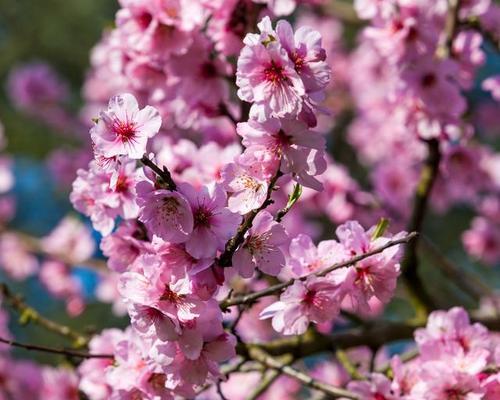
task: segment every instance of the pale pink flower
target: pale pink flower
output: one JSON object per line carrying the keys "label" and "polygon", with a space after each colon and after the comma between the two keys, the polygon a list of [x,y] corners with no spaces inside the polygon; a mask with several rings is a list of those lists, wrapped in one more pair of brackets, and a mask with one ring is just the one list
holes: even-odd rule
{"label": "pale pink flower", "polygon": [[430,364],[425,366],[420,374],[420,380],[412,389],[411,394],[412,398],[426,399],[431,400],[449,400],[453,399],[468,400],[480,400],[484,399],[484,389],[480,387],[480,382],[476,376],[471,375],[455,370],[444,363],[438,364]]}
{"label": "pale pink flower", "polygon": [[142,181],[137,185],[138,197],[138,202],[141,208],[139,220],[143,222],[151,233],[167,241],[174,243],[186,242],[193,230],[194,222],[193,214],[187,199],[184,195],[176,191],[172,191],[164,189],[154,189],[153,185],[148,181]]}
{"label": "pale pink flower", "polygon": [[44,262],[41,267],[39,275],[40,282],[44,285],[48,292],[58,299],[64,300],[66,304],[66,311],[72,316],[77,316],[82,313],[85,308],[85,303],[83,297],[81,283],[76,277],[72,275],[70,267],[63,263],[58,261],[53,261],[49,260]]}
{"label": "pale pink flower", "polygon": [[148,250],[148,245],[146,233],[142,227],[132,220],[122,222],[117,230],[110,235],[105,237],[101,240],[100,247],[104,255],[108,257],[107,264],[110,269],[119,272],[124,272],[129,266],[133,264],[137,257],[144,251]]}
{"label": "pale pink flower", "polygon": [[220,185],[214,184],[208,186],[204,186],[197,190],[188,184],[183,184],[179,186],[180,192],[186,197],[191,207],[194,223],[192,232],[186,242],[186,249],[194,258],[207,258],[215,256],[217,250],[223,250],[226,243],[235,233],[241,219],[239,215],[231,212],[226,206],[227,201],[226,194]]}
{"label": "pale pink flower", "polygon": [[110,184],[111,174],[101,170],[95,161],[90,162],[88,170],[80,169],[77,172],[77,177],[73,183],[73,189],[70,195],[70,199],[75,209],[90,217],[94,228],[104,236],[110,234],[114,227],[115,223],[115,219],[118,215],[118,208],[120,205],[119,197],[111,191]]}
{"label": "pale pink flower", "polygon": [[[83,361],[78,368],[78,372],[80,376],[79,389],[93,400],[107,400],[111,394],[112,389],[106,381],[106,370],[113,365],[113,358],[92,358]],[[94,354],[113,354],[117,343],[123,339],[123,332],[117,329],[106,329],[99,334],[94,336],[90,341],[88,347],[90,352]]]}
{"label": "pale pink flower", "polygon": [[119,292],[129,304],[129,311],[132,323],[136,330],[147,336],[154,334],[164,340],[175,338],[180,328],[180,322],[190,321],[199,316],[201,305],[200,301],[192,295],[189,286],[189,281],[185,279],[172,283],[168,271],[164,270],[160,260],[155,255],[144,255],[138,261],[142,268],[142,272],[126,272],[120,277]]}
{"label": "pale pink flower", "polygon": [[471,227],[462,234],[462,241],[467,252],[475,258],[480,260],[489,265],[493,265],[500,261],[500,227],[495,224],[490,220],[483,217],[477,217],[473,219]]}
{"label": "pale pink flower", "polygon": [[324,155],[325,139],[321,134],[309,130],[305,123],[295,120],[280,120],[272,118],[262,123],[251,120],[245,123],[238,123],[237,132],[243,139],[242,143],[247,147],[244,153],[253,154],[257,157],[259,152],[266,152],[281,162],[281,171],[292,175],[293,179],[302,184],[317,190],[321,190],[321,183],[314,177],[326,171],[326,162]]}
{"label": "pale pink flower", "polygon": [[[244,101],[252,103],[250,116],[262,122],[271,117],[297,116],[302,108],[302,97],[305,93],[304,84],[295,70],[295,65],[289,58],[285,49],[275,40],[269,38],[270,19],[266,17],[258,25],[262,35],[248,34],[244,40],[245,46],[242,50],[238,59],[237,76],[236,84],[239,88],[238,95]],[[267,40],[266,44],[261,43]]]}
{"label": "pale pink flower", "polygon": [[482,86],[483,89],[490,92],[492,96],[495,100],[500,101],[500,76],[493,76],[483,81]]}
{"label": "pale pink flower", "polygon": [[289,248],[289,258],[287,264],[295,275],[299,277],[307,275],[314,272],[318,272],[336,263],[339,259],[339,255],[344,253],[343,247],[337,242],[333,240],[321,241],[316,248],[310,237],[304,234],[300,234],[291,241]]}
{"label": "pale pink flower", "polygon": [[285,264],[285,258],[281,248],[287,243],[288,237],[283,226],[274,220],[273,216],[268,211],[261,211],[255,218],[251,227],[243,243],[234,254],[232,259],[232,263],[242,277],[249,278],[253,276],[256,268],[267,274],[277,276]]}
{"label": "pale pink flower", "polygon": [[417,329],[415,332],[415,340],[419,347],[420,352],[423,358],[432,359],[436,359],[451,346],[456,346],[466,352],[476,349],[487,349],[489,337],[487,329],[482,325],[478,323],[471,324],[467,313],[463,308],[455,307],[447,311],[435,311],[429,316],[426,328]]}
{"label": "pale pink flower", "polygon": [[[397,283],[397,279],[400,273],[399,254],[400,246],[393,246],[376,255],[364,259],[349,268],[347,273],[353,277],[353,284],[347,294],[346,299],[348,305],[352,306],[357,310],[368,313],[370,312],[370,306],[369,301],[373,296],[386,305],[393,296]],[[366,233],[359,223],[354,221],[349,221],[337,228],[336,234],[345,250],[342,258],[346,260],[356,255],[363,254],[375,248],[381,247],[391,239],[386,237],[381,237],[374,239],[370,238],[372,229]],[[402,236],[404,232],[393,237],[393,239]]]}
{"label": "pale pink flower", "polygon": [[325,63],[326,55],[326,51],[322,46],[322,38],[319,32],[310,27],[301,27],[294,33],[291,24],[285,20],[281,20],[277,23],[276,32],[280,43],[286,50],[290,59],[293,61],[296,71],[302,80],[307,93],[313,93],[325,89],[330,80],[330,67]]}
{"label": "pale pink flower", "polygon": [[42,384],[39,395],[42,398],[50,400],[79,400],[78,383],[78,378],[75,372],[70,369],[44,367],[42,370]]}
{"label": "pale pink flower", "polygon": [[226,189],[231,195],[228,200],[228,208],[232,211],[244,215],[251,211],[260,207],[266,199],[268,187],[268,183],[259,168],[259,164],[255,164],[250,166],[242,165],[238,163],[229,163],[222,171],[223,184]]}
{"label": "pale pink flower", "polygon": [[272,304],[261,312],[260,317],[262,319],[272,318],[273,329],[286,335],[299,335],[305,332],[310,322],[320,323],[334,319],[337,315],[339,311],[341,301],[345,294],[342,284],[337,283],[330,279],[311,276],[307,278],[304,282],[298,280],[293,283],[293,285],[287,288],[280,297],[280,301]]}
{"label": "pale pink flower", "polygon": [[38,271],[39,265],[37,259],[29,250],[20,237],[12,233],[5,233],[0,236],[0,266],[10,278],[17,280],[23,280],[33,275]]}
{"label": "pale pink flower", "polygon": [[351,381],[346,388],[356,394],[360,400],[396,400],[400,397],[393,395],[391,388],[391,382],[385,375],[378,373],[372,373],[369,380],[365,380]]}
{"label": "pale pink flower", "polygon": [[137,101],[133,95],[126,93],[114,97],[110,99],[107,110],[101,112],[97,121],[91,130],[91,136],[95,147],[95,151],[107,157],[126,155],[134,159],[140,159],[146,152],[147,141],[158,133],[161,125],[161,118],[157,110],[151,106],[147,106],[140,110]]}
{"label": "pale pink flower", "polygon": [[203,342],[202,346],[199,350],[197,357],[187,358],[184,353],[178,352],[177,357],[171,365],[169,369],[179,375],[179,378],[190,384],[197,385],[203,384],[206,380],[208,375],[214,378],[219,378],[221,375],[219,371],[219,364],[230,359],[235,356],[236,337],[224,332],[210,340]]}
{"label": "pale pink flower", "polygon": [[95,243],[93,239],[89,228],[77,219],[70,216],[68,216],[61,220],[54,230],[47,236],[41,239],[40,244],[43,251],[52,256],[65,262],[72,264],[76,264],[81,263],[89,259],[93,254],[95,250]]}

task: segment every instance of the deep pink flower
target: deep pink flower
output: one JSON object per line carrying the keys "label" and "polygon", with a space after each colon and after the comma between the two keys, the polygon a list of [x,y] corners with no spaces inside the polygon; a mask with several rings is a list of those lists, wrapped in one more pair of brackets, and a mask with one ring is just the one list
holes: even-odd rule
{"label": "deep pink flower", "polygon": [[223,250],[226,243],[235,233],[241,219],[239,215],[233,213],[226,208],[227,199],[226,194],[220,185],[214,184],[208,186],[204,186],[197,190],[188,184],[179,185],[179,190],[186,198],[190,204],[194,222],[193,226],[193,230],[186,242],[186,249],[194,258],[207,258],[215,256],[217,250]]}

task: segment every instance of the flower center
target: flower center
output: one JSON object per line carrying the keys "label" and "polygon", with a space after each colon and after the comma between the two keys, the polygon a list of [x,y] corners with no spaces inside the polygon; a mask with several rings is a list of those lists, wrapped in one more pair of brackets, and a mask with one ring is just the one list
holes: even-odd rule
{"label": "flower center", "polygon": [[421,82],[422,86],[427,88],[431,87],[435,85],[437,81],[437,79],[434,73],[427,73],[422,77]]}
{"label": "flower center", "polygon": [[168,285],[165,285],[164,291],[161,297],[160,298],[161,301],[167,301],[167,302],[176,304],[180,302],[182,298],[182,295],[177,294],[176,292],[172,291]]}
{"label": "flower center", "polygon": [[164,374],[160,373],[152,373],[148,379],[148,381],[151,385],[154,390],[159,391],[164,389],[165,387],[166,378]]}
{"label": "flower center", "polygon": [[314,305],[314,304],[316,300],[316,296],[317,292],[313,290],[308,290],[305,294],[303,298],[303,302],[309,306]]}
{"label": "flower center", "polygon": [[286,78],[283,67],[274,63],[274,60],[264,71],[264,76],[265,80],[272,83],[273,84],[278,84],[285,80]]}
{"label": "flower center", "polygon": [[291,54],[291,58],[295,65],[295,69],[298,73],[299,72],[303,69],[305,62],[304,58],[301,56],[295,51]]}
{"label": "flower center", "polygon": [[137,18],[137,22],[141,29],[145,30],[149,26],[152,21],[153,18],[151,14],[147,12],[142,12]]}
{"label": "flower center", "polygon": [[179,205],[179,203],[177,199],[172,197],[167,197],[163,199],[161,210],[162,209],[164,215],[169,216],[176,213]]}
{"label": "flower center", "polygon": [[451,388],[446,390],[445,391],[446,399],[449,400],[462,400],[464,399],[466,394],[464,391],[454,388]]}
{"label": "flower center", "polygon": [[212,62],[206,62],[201,65],[200,70],[200,74],[202,78],[208,79],[215,78],[217,75],[217,70],[215,66]]}
{"label": "flower center", "polygon": [[129,185],[127,177],[124,175],[120,174],[116,181],[115,192],[120,193],[124,193],[128,191],[129,187]]}
{"label": "flower center", "polygon": [[136,134],[136,124],[132,122],[128,121],[123,121],[115,120],[112,129],[115,134],[124,142],[128,142],[133,140]]}
{"label": "flower center", "polygon": [[210,226],[210,220],[212,216],[212,212],[204,207],[199,207],[194,213],[194,224],[196,227],[201,226],[206,227]]}

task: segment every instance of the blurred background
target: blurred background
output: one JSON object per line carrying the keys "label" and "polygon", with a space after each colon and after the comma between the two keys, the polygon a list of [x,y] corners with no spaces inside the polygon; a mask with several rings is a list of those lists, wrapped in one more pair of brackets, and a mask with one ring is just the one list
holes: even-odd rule
{"label": "blurred background", "polygon": [[[72,208],[68,200],[68,192],[55,186],[44,162],[44,158],[63,141],[71,142],[70,138],[55,132],[45,124],[18,111],[9,101],[6,88],[9,71],[22,64],[43,61],[48,62],[69,85],[68,107],[76,112],[81,105],[79,93],[89,64],[89,52],[101,36],[104,28],[113,24],[114,13],[118,7],[116,0],[0,0],[0,120],[4,126],[7,145],[4,152],[14,157],[15,186],[13,190],[17,205],[15,218],[10,224],[18,229],[36,236],[47,234]],[[9,281],[9,285],[16,293],[23,293],[28,303],[36,306],[41,312],[69,326],[86,326],[100,330],[104,326],[124,326],[127,322],[113,316],[108,305],[91,301],[84,313],[77,318],[69,318],[65,311],[64,303],[53,299],[41,286],[39,280],[33,278],[19,285]],[[54,345],[61,345],[60,338],[34,326],[20,327],[15,321],[18,317],[12,313],[10,327],[15,337],[20,341]],[[84,285],[85,293],[92,293],[97,277],[85,268],[74,272]],[[23,350],[16,350],[19,356],[33,358],[50,363],[59,363],[60,359],[40,353],[27,353]]]}

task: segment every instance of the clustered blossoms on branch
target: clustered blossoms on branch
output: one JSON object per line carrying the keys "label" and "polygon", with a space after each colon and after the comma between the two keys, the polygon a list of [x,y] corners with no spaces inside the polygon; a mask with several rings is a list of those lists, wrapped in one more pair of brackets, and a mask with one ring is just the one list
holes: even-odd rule
{"label": "clustered blossoms on branch", "polygon": [[[69,315],[79,316],[85,309],[85,291],[71,267],[80,265],[95,268],[100,278],[94,296],[112,305],[114,314],[128,316],[131,325],[124,329],[107,329],[88,338],[49,321],[41,324],[89,349],[76,369],[45,368],[13,359],[0,344],[0,373],[7,398],[77,399],[82,394],[91,400],[120,399],[293,399],[312,395],[303,386],[337,398],[376,400],[495,400],[500,397],[498,336],[481,324],[471,322],[464,308],[430,312],[425,322],[420,315],[434,309],[419,282],[417,251],[428,243],[421,229],[428,202],[438,214],[464,204],[477,212],[461,240],[470,256],[492,265],[500,261],[500,155],[482,141],[497,119],[492,101],[499,100],[499,76],[484,78],[481,88],[491,93],[492,100],[472,109],[468,92],[476,85],[478,70],[485,63],[487,47],[499,43],[500,8],[486,0],[466,1],[355,0],[355,11],[367,25],[360,28],[357,45],[351,53],[342,43],[342,22],[332,15],[337,9],[321,0],[121,0],[115,24],[92,51],[90,69],[82,92],[86,104],[78,118],[63,107],[68,86],[47,66],[39,62],[15,70],[9,78],[9,90],[16,107],[62,132],[75,134],[83,148],[58,151],[50,156],[50,166],[62,186],[73,180],[70,201],[102,237],[99,246],[107,262],[93,259],[96,247],[89,228],[73,216],[65,217],[54,230],[39,240],[7,228],[0,233],[0,266],[10,278],[21,281],[35,274],[52,297],[63,300]],[[331,130],[346,129],[348,142],[368,173],[358,183],[346,167],[333,160]],[[395,295],[405,296],[397,281],[403,274],[416,319],[393,325],[379,317]],[[8,159],[0,158],[0,221],[6,228],[14,213],[8,192],[13,182]],[[456,284],[482,303],[482,311],[497,310],[496,298],[469,275]],[[21,312],[21,321],[38,323],[42,317],[2,286],[3,304]],[[413,337],[417,348],[396,356],[390,342]],[[0,342],[31,349],[14,341],[6,326],[7,314],[0,312]],[[326,352],[324,361],[300,364],[294,362]],[[455,268],[439,251],[437,257],[451,275]],[[296,12],[295,27],[282,17]],[[353,15],[338,10],[339,16],[360,23]],[[388,233],[385,218],[390,218],[394,234]],[[72,357],[66,348],[54,351]]]}

